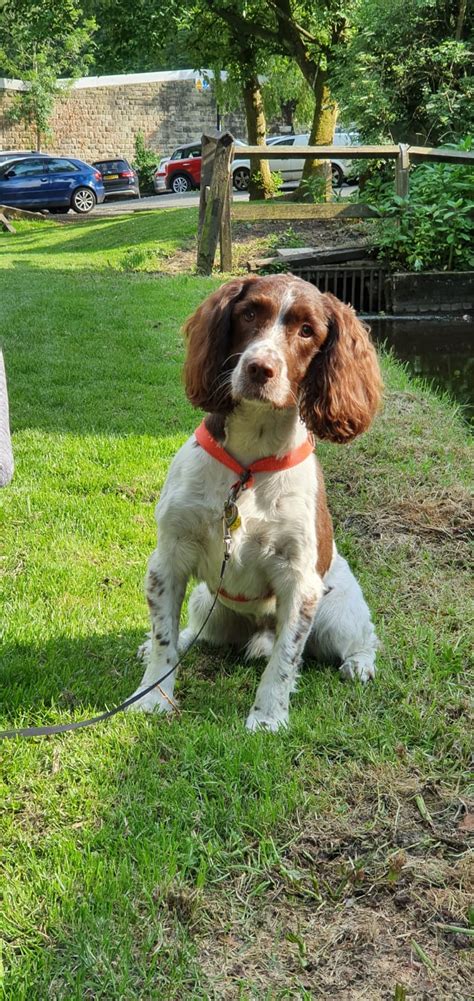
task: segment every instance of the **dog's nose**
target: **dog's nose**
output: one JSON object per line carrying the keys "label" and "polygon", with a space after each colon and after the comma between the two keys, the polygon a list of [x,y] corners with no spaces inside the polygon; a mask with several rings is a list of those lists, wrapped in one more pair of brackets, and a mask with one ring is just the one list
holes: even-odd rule
{"label": "dog's nose", "polygon": [[252,381],[258,384],[263,384],[275,376],[276,372],[276,367],[268,361],[258,360],[253,360],[248,363],[247,368],[248,375]]}

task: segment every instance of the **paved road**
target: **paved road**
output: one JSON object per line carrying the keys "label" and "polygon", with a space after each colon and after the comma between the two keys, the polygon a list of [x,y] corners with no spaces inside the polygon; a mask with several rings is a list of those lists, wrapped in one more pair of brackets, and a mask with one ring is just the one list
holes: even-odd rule
{"label": "paved road", "polygon": [[[166,208],[199,206],[200,191],[178,194],[167,193],[139,198],[125,197],[107,201],[93,209],[90,216],[80,216],[72,212],[57,215],[53,218],[71,222],[90,217],[107,217],[134,212],[156,210]],[[233,192],[233,202],[248,201],[249,197],[248,193]],[[355,191],[357,187],[344,185],[341,192],[343,197],[347,197]],[[289,182],[281,189],[285,191],[294,190],[297,186],[297,182]]]}
{"label": "paved road", "polygon": [[[107,201],[93,210],[94,216],[101,215],[113,215],[131,212],[176,207],[190,207],[199,205],[200,194],[199,190],[187,193],[179,194],[165,193],[138,199],[128,197]],[[233,201],[248,201],[249,197],[248,193],[233,193]]]}

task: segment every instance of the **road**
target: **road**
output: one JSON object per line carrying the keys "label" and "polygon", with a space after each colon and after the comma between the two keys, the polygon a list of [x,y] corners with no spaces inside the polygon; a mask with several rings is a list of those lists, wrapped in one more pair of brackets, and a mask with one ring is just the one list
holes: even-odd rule
{"label": "road", "polygon": [[[176,207],[190,207],[199,205],[200,191],[177,194],[167,193],[139,198],[140,199],[127,197],[108,200],[93,210],[94,216],[101,215],[114,215],[123,213]],[[234,193],[233,201],[246,201],[249,197],[247,193]]]}
{"label": "road", "polygon": [[[200,191],[194,191],[188,193],[178,194],[166,193],[145,197],[139,199],[126,197],[107,201],[93,210],[93,216],[109,216],[132,212],[178,207],[185,207],[199,206]],[[233,202],[246,201],[250,200],[248,193],[233,192]],[[347,197],[356,190],[355,186],[343,185],[341,191],[342,197]],[[290,182],[283,186],[282,190],[287,191],[294,190],[297,186],[297,182]],[[71,219],[71,214],[67,217]]]}

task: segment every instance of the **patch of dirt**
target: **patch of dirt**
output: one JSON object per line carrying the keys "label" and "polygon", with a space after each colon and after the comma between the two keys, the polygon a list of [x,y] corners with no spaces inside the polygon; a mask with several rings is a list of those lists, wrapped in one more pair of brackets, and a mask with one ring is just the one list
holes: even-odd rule
{"label": "patch of dirt", "polygon": [[[247,261],[257,257],[272,257],[278,247],[290,247],[313,246],[319,249],[342,246],[357,246],[366,243],[366,223],[346,222],[339,220],[286,220],[239,221],[232,224],[233,255],[233,271],[247,271]],[[194,272],[196,263],[196,241],[194,240],[177,252],[159,267],[161,273],[173,273]]]}
{"label": "patch of dirt", "polygon": [[418,775],[389,768],[363,772],[359,766],[336,792],[331,813],[307,815],[279,864],[263,876],[245,875],[206,905],[211,918],[206,932],[197,942],[199,962],[209,984],[209,997],[229,1001],[240,998],[343,999],[347,1001],[390,1001],[396,997],[425,1001],[432,998],[461,1001],[472,998],[472,955],[469,951],[468,918],[474,885],[471,823],[472,805],[438,782],[422,782]]}

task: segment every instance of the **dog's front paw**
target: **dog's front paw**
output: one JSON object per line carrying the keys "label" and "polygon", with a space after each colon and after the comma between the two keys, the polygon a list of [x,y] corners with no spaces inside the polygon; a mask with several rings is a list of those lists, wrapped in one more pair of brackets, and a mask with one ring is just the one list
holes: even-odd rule
{"label": "dog's front paw", "polygon": [[355,655],[346,659],[339,669],[339,673],[343,679],[352,681],[358,679],[365,683],[375,677],[376,668],[373,656]]}
{"label": "dog's front paw", "polygon": [[253,707],[248,716],[246,722],[246,727],[249,731],[264,730],[275,732],[288,726],[288,722],[289,716],[288,712],[283,709],[276,711],[266,711],[259,708]]}
{"label": "dog's front paw", "polygon": [[[151,713],[155,712],[168,713],[172,711],[174,707],[172,703],[165,698],[156,688],[139,699],[127,706],[127,711],[135,711]],[[138,695],[142,689],[139,687],[133,695]]]}

